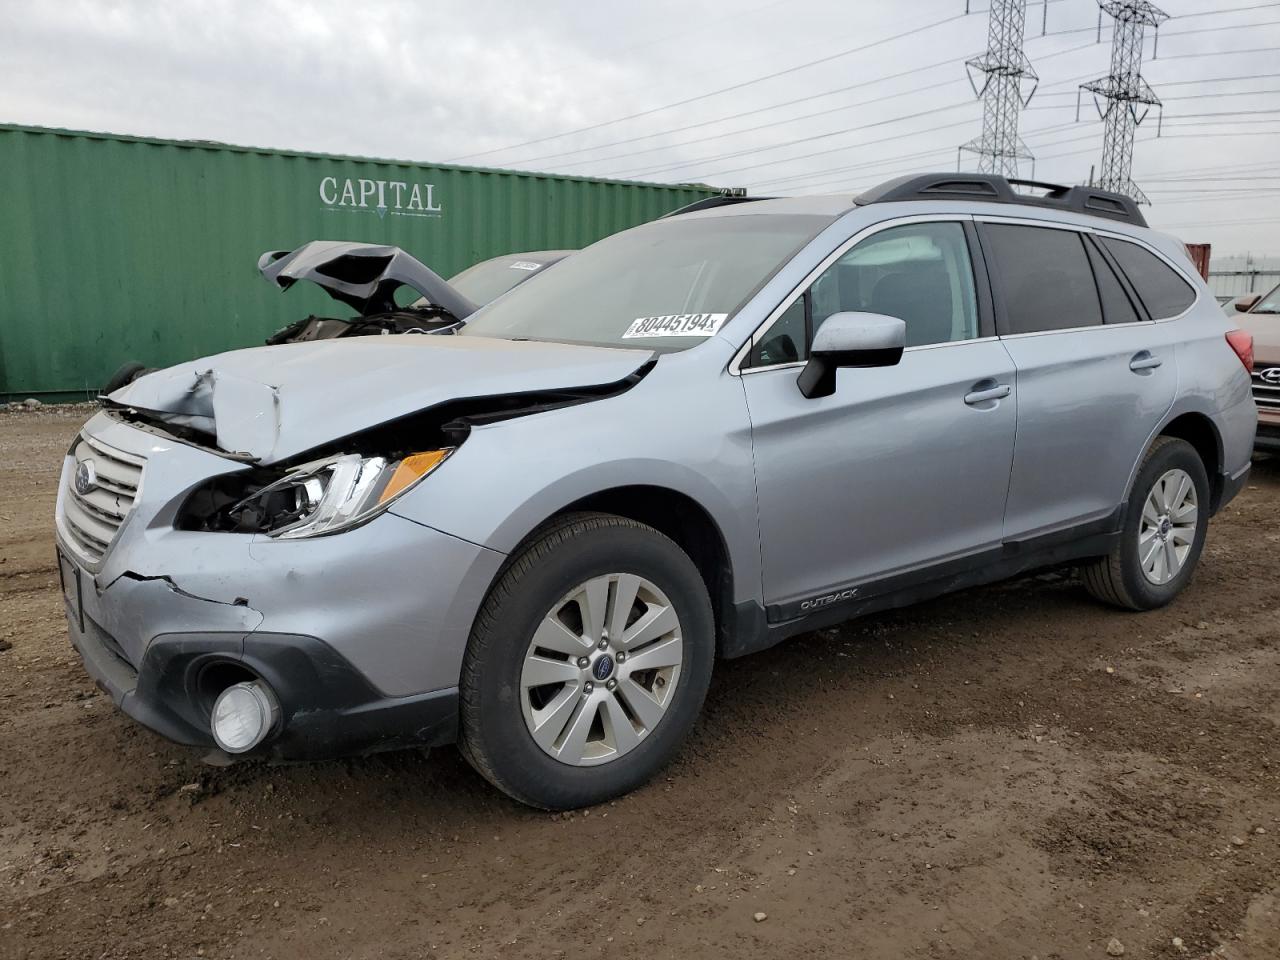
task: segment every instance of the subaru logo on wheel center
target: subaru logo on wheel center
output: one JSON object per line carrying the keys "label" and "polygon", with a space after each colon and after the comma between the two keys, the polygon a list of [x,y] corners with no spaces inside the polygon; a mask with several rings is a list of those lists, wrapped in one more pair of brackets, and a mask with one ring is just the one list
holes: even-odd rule
{"label": "subaru logo on wheel center", "polygon": [[592,672],[595,678],[600,681],[604,681],[612,674],[614,667],[614,660],[610,655],[604,654],[595,661]]}
{"label": "subaru logo on wheel center", "polygon": [[95,466],[92,460],[84,460],[77,466],[74,477],[74,490],[81,495],[86,495],[95,488],[97,482]]}

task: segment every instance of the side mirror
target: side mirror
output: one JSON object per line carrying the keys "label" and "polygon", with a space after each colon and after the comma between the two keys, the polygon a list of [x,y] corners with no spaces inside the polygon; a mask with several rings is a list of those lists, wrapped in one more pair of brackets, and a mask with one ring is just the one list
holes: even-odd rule
{"label": "side mirror", "polygon": [[1234,309],[1238,312],[1243,313],[1247,312],[1255,306],[1261,298],[1261,294],[1251,293],[1240,297],[1233,303]]}
{"label": "side mirror", "polygon": [[899,362],[905,347],[906,325],[903,320],[883,315],[859,312],[843,312],[829,316],[820,326],[814,337],[808,361],[797,381],[801,394],[810,399],[832,395],[835,389],[836,371],[840,368],[858,368],[892,366]]}

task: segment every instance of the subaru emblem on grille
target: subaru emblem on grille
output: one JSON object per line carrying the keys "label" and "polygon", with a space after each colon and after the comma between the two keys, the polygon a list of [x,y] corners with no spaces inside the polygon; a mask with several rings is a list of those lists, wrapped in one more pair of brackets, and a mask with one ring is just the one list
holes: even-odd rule
{"label": "subaru emblem on grille", "polygon": [[82,496],[86,495],[94,489],[97,483],[96,471],[92,460],[83,460],[77,467],[74,478],[74,490]]}
{"label": "subaru emblem on grille", "polygon": [[1280,385],[1280,367],[1272,367],[1259,372],[1260,379],[1269,384]]}

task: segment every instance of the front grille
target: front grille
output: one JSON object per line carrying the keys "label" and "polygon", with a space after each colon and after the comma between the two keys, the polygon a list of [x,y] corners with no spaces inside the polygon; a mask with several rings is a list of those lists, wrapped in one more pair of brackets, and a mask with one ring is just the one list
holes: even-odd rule
{"label": "front grille", "polygon": [[[141,458],[112,448],[83,433],[73,449],[75,465],[68,475],[63,501],[64,528],[76,548],[90,561],[97,561],[102,557],[132,508],[139,488],[145,461]],[[96,481],[83,493],[76,490],[76,479],[82,464],[91,462]]]}
{"label": "front grille", "polygon": [[1280,367],[1264,367],[1253,372],[1253,396],[1258,407],[1273,410],[1280,410]]}

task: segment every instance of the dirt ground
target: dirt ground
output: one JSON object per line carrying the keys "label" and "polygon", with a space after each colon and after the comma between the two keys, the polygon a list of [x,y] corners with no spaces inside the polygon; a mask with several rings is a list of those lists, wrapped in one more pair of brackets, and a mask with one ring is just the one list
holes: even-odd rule
{"label": "dirt ground", "polygon": [[502,799],[449,750],[311,765],[206,767],[197,753],[161,740],[119,714],[88,679],[66,639],[50,534],[57,465],[86,408],[0,413],[0,640],[13,645],[0,653],[0,957],[546,958],[550,957],[807,958],[1103,958],[1123,945],[1124,956],[1277,960],[1280,949],[1280,461],[1258,460],[1250,488],[1215,520],[1196,583],[1171,609],[1132,616],[1098,607],[1067,577],[1044,576],[966,593],[798,639],[761,655],[719,665],[702,723],[667,775],[628,798],[569,816],[533,812]]}

